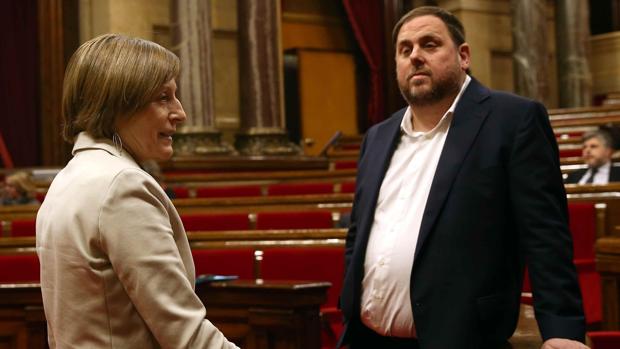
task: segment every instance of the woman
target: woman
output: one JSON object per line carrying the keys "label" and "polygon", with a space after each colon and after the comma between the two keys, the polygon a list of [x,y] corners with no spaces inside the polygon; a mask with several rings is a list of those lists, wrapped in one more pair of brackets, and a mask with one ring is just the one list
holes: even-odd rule
{"label": "woman", "polygon": [[28,205],[39,204],[39,202],[35,199],[36,187],[32,180],[30,175],[26,172],[21,171],[10,175],[6,178],[3,191],[0,200],[0,205]]}
{"label": "woman", "polygon": [[195,272],[188,240],[177,212],[158,183],[137,165],[145,160],[168,160],[172,154],[172,137],[178,125],[187,118],[175,93],[180,60],[172,53],[153,42],[109,33],[86,42],[75,52],[66,69],[63,91],[64,138],[73,144],[73,158],[55,178],[37,215],[37,251],[41,265],[41,286],[46,317],[48,322],[48,340],[51,347],[101,348],[238,348],[205,318],[205,309],[194,291]]}

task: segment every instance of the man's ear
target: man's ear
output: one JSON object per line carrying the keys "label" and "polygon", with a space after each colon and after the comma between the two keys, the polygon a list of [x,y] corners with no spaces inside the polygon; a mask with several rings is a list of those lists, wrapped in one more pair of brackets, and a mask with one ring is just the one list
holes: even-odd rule
{"label": "man's ear", "polygon": [[470,66],[470,48],[468,44],[466,43],[462,43],[458,48],[458,54],[459,58],[460,66],[463,71],[466,71]]}

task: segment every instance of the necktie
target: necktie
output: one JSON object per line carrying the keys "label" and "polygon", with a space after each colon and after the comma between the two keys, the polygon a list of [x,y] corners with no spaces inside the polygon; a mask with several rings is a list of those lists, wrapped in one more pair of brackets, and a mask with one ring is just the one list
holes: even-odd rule
{"label": "necktie", "polygon": [[595,176],[598,170],[598,168],[592,168],[591,171],[590,177],[586,180],[585,184],[592,184]]}

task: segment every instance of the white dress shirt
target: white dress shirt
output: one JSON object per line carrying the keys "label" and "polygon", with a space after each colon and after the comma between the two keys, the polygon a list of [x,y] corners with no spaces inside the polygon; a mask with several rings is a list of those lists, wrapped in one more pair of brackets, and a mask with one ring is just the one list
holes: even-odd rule
{"label": "white dress shirt", "polygon": [[[600,166],[595,174],[593,179],[592,184],[602,184],[600,185],[608,184],[610,172],[611,162],[607,162],[606,164]],[[579,181],[579,184],[585,184],[590,177],[592,172],[592,168],[589,168]]]}
{"label": "white dress shirt", "polygon": [[410,282],[414,256],[423,214],[437,166],[450,126],[452,115],[461,96],[471,80],[467,75],[460,91],[450,107],[433,129],[427,132],[420,132],[413,129],[410,106],[406,111],[401,124],[401,137],[381,186],[367,248],[364,266],[365,273],[363,279],[360,315],[362,323],[381,335],[405,338],[416,337],[410,298]]}

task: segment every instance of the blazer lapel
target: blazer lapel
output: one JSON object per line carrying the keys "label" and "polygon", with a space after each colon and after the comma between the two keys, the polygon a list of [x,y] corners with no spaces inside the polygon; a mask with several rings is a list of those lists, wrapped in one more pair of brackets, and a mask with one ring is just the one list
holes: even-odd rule
{"label": "blazer lapel", "polygon": [[445,201],[451,189],[454,180],[468,151],[476,137],[481,126],[490,110],[481,102],[489,96],[489,91],[473,78],[459,101],[454,113],[453,118],[437,167],[430,191],[421,224],[414,260],[415,261],[439,215]]}

